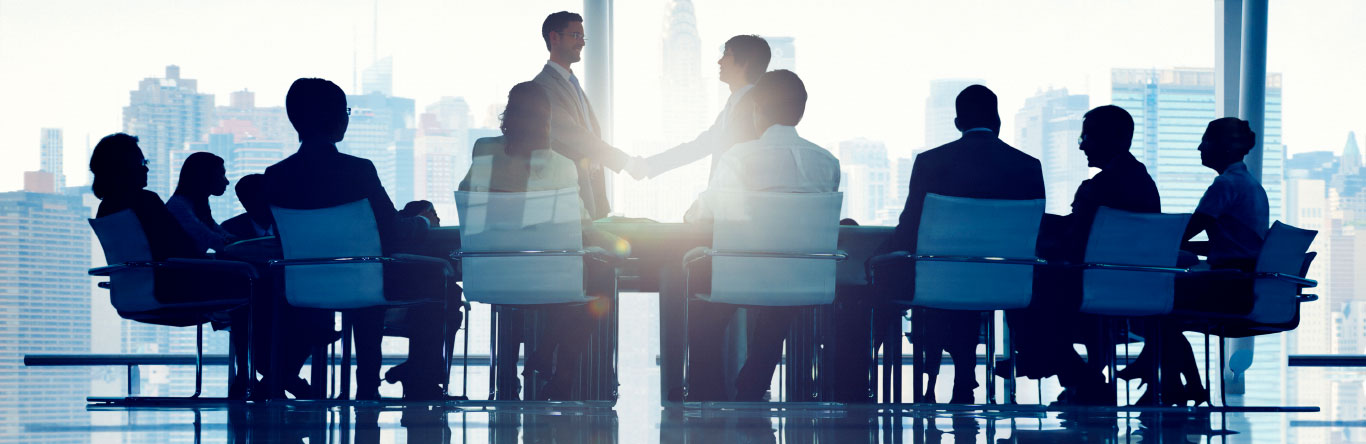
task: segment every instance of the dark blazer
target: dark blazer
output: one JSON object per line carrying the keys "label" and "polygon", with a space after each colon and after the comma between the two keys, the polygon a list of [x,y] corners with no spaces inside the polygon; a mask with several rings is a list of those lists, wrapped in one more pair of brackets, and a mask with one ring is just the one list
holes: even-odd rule
{"label": "dark blazer", "polygon": [[1043,199],[1045,194],[1040,161],[1004,143],[993,132],[967,132],[958,140],[919,154],[914,161],[906,204],[893,236],[882,251],[915,251],[922,207],[927,193],[959,197],[994,199]]}
{"label": "dark blazer", "polygon": [[400,217],[380,181],[373,163],[365,159],[340,153],[333,144],[312,144],[304,143],[296,153],[266,169],[265,174],[270,205],[292,209],[315,209],[331,207],[363,199],[368,199],[375,216],[385,254],[403,250],[421,240],[428,228],[427,222],[419,217]]}
{"label": "dark blazer", "polygon": [[143,189],[132,193],[105,197],[98,207],[96,217],[103,217],[130,208],[138,219],[147,239],[154,260],[162,261],[171,258],[204,258],[204,250],[196,251],[194,242],[166,207],[164,203],[155,192]]}
{"label": "dark blazer", "polygon": [[547,64],[533,80],[546,91],[552,104],[551,149],[574,161],[578,170],[578,180],[582,201],[593,219],[605,218],[610,211],[606,187],[606,173],[604,167],[619,171],[626,165],[629,155],[602,140],[600,127],[591,103],[587,103],[588,115],[585,121],[577,104],[577,92],[568,80]]}
{"label": "dark blazer", "polygon": [[1085,248],[1096,212],[1102,206],[1138,213],[1157,213],[1161,211],[1160,197],[1155,183],[1149,175],[1145,166],[1126,151],[1111,160],[1096,176],[1081,182],[1072,201],[1072,213],[1061,218],[1059,238],[1063,250],[1057,253],[1064,259],[1075,262],[1083,260]]}

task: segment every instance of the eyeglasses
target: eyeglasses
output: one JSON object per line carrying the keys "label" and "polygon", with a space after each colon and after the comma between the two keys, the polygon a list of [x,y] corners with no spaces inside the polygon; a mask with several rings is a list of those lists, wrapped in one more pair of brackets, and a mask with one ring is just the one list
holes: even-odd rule
{"label": "eyeglasses", "polygon": [[346,113],[348,116],[351,115],[352,111],[352,108],[348,107],[346,109]]}
{"label": "eyeglasses", "polygon": [[145,159],[145,158],[140,161],[140,165],[143,166],[149,166],[151,162],[150,161],[149,159]]}
{"label": "eyeglasses", "polygon": [[557,32],[558,33],[576,39],[587,42],[587,40],[584,33],[576,32]]}
{"label": "eyeglasses", "polygon": [[1080,134],[1077,140],[1077,142],[1079,145],[1083,143],[1086,139],[1086,135],[1084,134]]}

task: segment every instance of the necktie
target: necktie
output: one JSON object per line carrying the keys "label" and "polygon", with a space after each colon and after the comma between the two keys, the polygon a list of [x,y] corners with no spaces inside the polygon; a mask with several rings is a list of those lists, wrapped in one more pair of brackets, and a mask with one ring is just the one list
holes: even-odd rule
{"label": "necktie", "polygon": [[572,85],[574,86],[581,116],[585,125],[586,126],[590,125],[589,113],[587,107],[587,100],[579,81],[575,75],[571,73],[569,79]]}

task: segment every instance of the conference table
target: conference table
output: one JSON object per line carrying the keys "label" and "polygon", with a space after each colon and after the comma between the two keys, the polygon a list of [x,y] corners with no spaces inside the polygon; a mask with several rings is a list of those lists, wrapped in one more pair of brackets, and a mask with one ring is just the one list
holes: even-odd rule
{"label": "conference table", "polygon": [[[669,403],[671,392],[676,398],[683,385],[684,353],[684,311],[686,302],[683,263],[683,255],[693,248],[710,246],[712,237],[709,224],[664,223],[641,219],[607,218],[594,222],[594,227],[622,238],[630,244],[630,252],[618,270],[618,292],[658,293],[661,400]],[[837,264],[837,285],[843,288],[868,286],[863,264],[893,232],[894,227],[878,226],[839,226],[838,249],[849,254],[849,259]],[[442,227],[429,233],[424,249],[449,252],[459,248],[459,227]],[[795,388],[790,393],[807,389]]]}

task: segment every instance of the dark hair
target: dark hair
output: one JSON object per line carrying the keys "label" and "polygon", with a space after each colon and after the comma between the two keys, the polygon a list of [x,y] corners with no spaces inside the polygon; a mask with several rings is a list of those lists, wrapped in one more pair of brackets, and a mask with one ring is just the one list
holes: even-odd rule
{"label": "dark hair", "polygon": [[753,84],[766,72],[771,59],[771,50],[766,40],[756,35],[736,35],[724,43],[724,50],[729,50],[737,63],[745,63],[745,75],[747,80]]}
{"label": "dark hair", "polygon": [[415,200],[407,203],[403,209],[397,213],[402,217],[412,217],[417,216],[434,208],[434,206],[430,201],[424,200]]}
{"label": "dark hair", "polygon": [[202,151],[190,154],[181,166],[178,183],[173,195],[181,195],[189,199],[194,215],[207,225],[211,226],[215,223],[213,219],[208,201],[209,190],[218,179],[222,177],[220,171],[224,170],[224,160],[220,157],[211,153]]}
{"label": "dark hair", "polygon": [[288,118],[298,134],[301,142],[330,137],[338,130],[339,126],[345,124],[347,103],[345,94],[341,88],[331,81],[318,78],[301,78],[293,82],[286,95],[286,110]]}
{"label": "dark hair", "polygon": [[[807,99],[807,94],[804,84],[796,74],[787,70],[776,70],[763,74],[748,95],[753,95],[757,110],[782,125],[794,126],[799,123],[804,114],[804,110]],[[766,130],[761,127],[760,131]]]}
{"label": "dark hair", "polygon": [[545,18],[542,26],[541,33],[546,45],[547,50],[551,50],[549,36],[551,32],[561,32],[572,22],[584,22],[583,18],[579,14],[566,11],[560,11],[551,14]]}
{"label": "dark hair", "polygon": [[[100,200],[119,192],[141,189],[143,184],[138,178],[142,172],[131,169],[134,163],[125,159],[144,157],[137,143],[137,137],[124,133],[115,133],[102,138],[93,149],[89,164],[89,169],[94,177],[91,185],[93,194]],[[144,168],[140,165],[136,168]]]}
{"label": "dark hair", "polygon": [[533,150],[549,148],[548,146],[539,146],[536,142],[544,140],[549,136],[547,132],[551,116],[551,107],[549,99],[543,88],[533,82],[528,81],[515,85],[509,92],[507,104],[502,116],[500,127],[506,142],[505,148],[509,154],[516,156],[528,156]]}
{"label": "dark hair", "polygon": [[1088,139],[1094,138],[1099,142],[1105,145],[1126,150],[1131,146],[1134,129],[1134,121],[1130,113],[1122,108],[1114,105],[1103,105],[1086,112],[1083,117],[1084,128],[1088,126],[1097,131],[1086,135]]}
{"label": "dark hair", "polygon": [[967,87],[957,95],[955,102],[956,115],[955,124],[960,131],[981,127],[989,128],[994,132],[999,133],[1001,122],[998,112],[998,103],[997,96],[985,86],[975,84]]}
{"label": "dark hair", "polygon": [[240,178],[234,187],[235,193],[239,201],[248,212],[258,203],[264,203],[267,197],[265,194],[266,183],[264,174],[249,174]]}
{"label": "dark hair", "polygon": [[1256,135],[1251,129],[1248,121],[1232,117],[1226,117],[1211,121],[1207,126],[1206,135],[1215,137],[1216,143],[1236,154],[1246,156],[1256,144]]}

